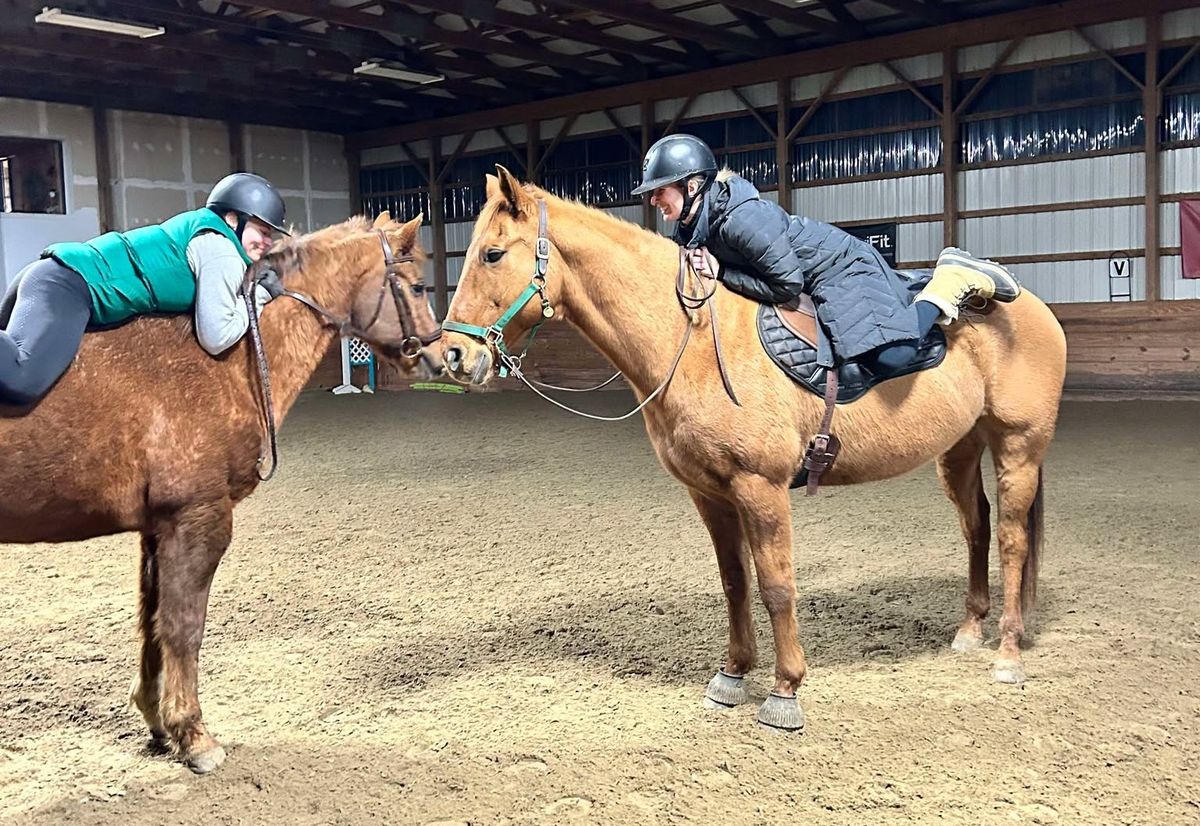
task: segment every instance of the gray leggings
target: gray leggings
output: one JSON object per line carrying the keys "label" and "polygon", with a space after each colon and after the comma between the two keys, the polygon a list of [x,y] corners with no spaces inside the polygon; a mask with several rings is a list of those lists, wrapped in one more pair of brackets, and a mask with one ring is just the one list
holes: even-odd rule
{"label": "gray leggings", "polygon": [[27,266],[19,273],[0,306],[0,368],[0,404],[31,405],[47,392],[66,370],[74,358],[91,318],[91,302],[86,282],[81,275],[51,259],[42,259]]}

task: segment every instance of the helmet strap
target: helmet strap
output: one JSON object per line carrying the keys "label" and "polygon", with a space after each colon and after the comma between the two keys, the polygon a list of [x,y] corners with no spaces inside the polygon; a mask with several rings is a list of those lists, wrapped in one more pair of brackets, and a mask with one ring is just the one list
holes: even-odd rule
{"label": "helmet strap", "polygon": [[237,213],[238,219],[235,234],[239,242],[241,242],[244,230],[247,224],[248,218],[244,213],[239,212]]}
{"label": "helmet strap", "polygon": [[691,214],[697,200],[703,196],[711,184],[712,179],[706,175],[704,182],[696,192],[695,194],[688,194],[688,182],[686,179],[683,183],[684,202],[681,210],[680,223],[685,224],[693,217]]}

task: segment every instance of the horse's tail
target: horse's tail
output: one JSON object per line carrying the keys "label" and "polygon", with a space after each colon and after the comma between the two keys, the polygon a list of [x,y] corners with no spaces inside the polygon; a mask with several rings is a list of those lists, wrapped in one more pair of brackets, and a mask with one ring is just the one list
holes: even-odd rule
{"label": "horse's tail", "polygon": [[1038,572],[1039,574],[1041,552],[1044,539],[1044,491],[1043,468],[1039,466],[1036,492],[1028,511],[1026,525],[1026,535],[1028,548],[1022,572],[1021,601],[1023,612],[1032,611],[1036,603]]}

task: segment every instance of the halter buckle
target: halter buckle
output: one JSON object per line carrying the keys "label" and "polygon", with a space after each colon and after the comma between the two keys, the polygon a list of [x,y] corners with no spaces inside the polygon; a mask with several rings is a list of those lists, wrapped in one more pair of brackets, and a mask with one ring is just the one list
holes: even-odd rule
{"label": "halter buckle", "polygon": [[537,239],[535,250],[536,257],[539,259],[548,261],[550,254],[550,244],[548,238],[539,236]]}

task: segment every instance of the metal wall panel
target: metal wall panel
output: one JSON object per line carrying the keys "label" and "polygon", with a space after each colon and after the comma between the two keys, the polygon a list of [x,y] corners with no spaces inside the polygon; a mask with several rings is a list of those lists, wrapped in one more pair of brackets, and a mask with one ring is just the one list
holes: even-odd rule
{"label": "metal wall panel", "polygon": [[1192,8],[1168,13],[1163,16],[1163,40],[1171,40],[1200,36],[1200,8]]}
{"label": "metal wall panel", "polygon": [[469,244],[475,221],[445,223],[446,252],[457,252],[466,250]]}
{"label": "metal wall panel", "polygon": [[[1071,31],[1060,31],[1026,38],[1008,59],[1005,65],[1014,65],[1072,56],[1083,56],[1095,51],[1079,35]],[[1145,42],[1145,32],[1144,21],[1140,18],[1087,27],[1088,34],[1099,44],[1111,50],[1140,45]],[[1002,39],[994,43],[983,44],[962,49],[959,54],[959,70],[964,72],[985,71],[993,65],[1001,53],[1007,46],[1007,40]]]}
{"label": "metal wall panel", "polygon": [[1185,193],[1200,192],[1200,149],[1194,147],[1164,151],[1160,154],[1161,163],[1162,193]]}
{"label": "metal wall panel", "polygon": [[1163,256],[1160,258],[1161,282],[1160,292],[1164,300],[1193,300],[1200,299],[1200,278],[1194,279],[1182,279],[1182,259],[1178,256]]}
{"label": "metal wall panel", "polygon": [[[1050,303],[1093,302],[1108,302],[1110,298],[1108,273],[1109,265],[1107,258],[1097,260],[1058,262],[1012,265],[1011,270],[1025,287],[1044,301]],[[1131,284],[1134,300],[1144,300],[1144,258],[1132,258],[1131,263]]]}
{"label": "metal wall panel", "polygon": [[792,193],[792,208],[795,213],[830,222],[877,219],[881,221],[901,217],[942,213],[942,174],[933,174],[834,184],[826,186],[797,188]]}
{"label": "metal wall panel", "polygon": [[943,221],[900,224],[897,228],[897,263],[935,260],[943,248]]}
{"label": "metal wall panel", "polygon": [[1117,250],[1142,248],[1144,235],[1144,206],[1068,210],[1036,214],[1022,214],[970,219],[959,222],[962,229],[959,240],[962,246],[976,254],[991,257],[1096,251],[1106,253]]}
{"label": "metal wall panel", "polygon": [[960,203],[964,210],[990,209],[1029,205],[1139,196],[1144,195],[1144,153],[1132,153],[1061,161],[1001,166],[969,170],[959,173]]}

